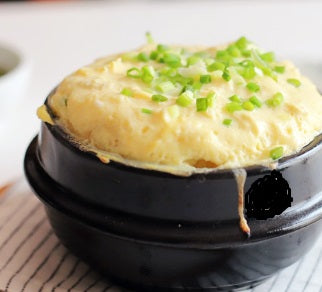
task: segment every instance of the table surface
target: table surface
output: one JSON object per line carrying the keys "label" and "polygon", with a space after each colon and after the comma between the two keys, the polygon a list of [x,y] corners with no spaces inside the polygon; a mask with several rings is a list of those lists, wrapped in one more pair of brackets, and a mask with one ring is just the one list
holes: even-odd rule
{"label": "table surface", "polygon": [[22,102],[13,114],[5,129],[0,132],[1,145],[0,158],[0,184],[14,177],[22,176],[22,163],[25,150],[29,142],[39,129],[39,122],[35,114],[37,106],[41,105],[47,94],[67,74],[98,57],[121,51],[125,51],[142,45],[145,41],[145,32],[150,31],[158,42],[168,43],[213,45],[230,41],[244,35],[266,49],[275,51],[279,56],[292,60],[322,88],[322,16],[322,1],[293,1],[289,0],[279,1],[199,1],[95,1],[40,3],[0,3],[0,43],[7,43],[21,50],[32,67],[31,81]]}

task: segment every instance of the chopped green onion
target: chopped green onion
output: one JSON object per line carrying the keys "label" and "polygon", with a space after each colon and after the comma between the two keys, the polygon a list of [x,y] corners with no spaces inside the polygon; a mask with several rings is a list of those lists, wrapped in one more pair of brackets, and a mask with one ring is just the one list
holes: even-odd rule
{"label": "chopped green onion", "polygon": [[224,50],[220,50],[218,51],[217,51],[216,55],[216,59],[221,61],[228,65],[232,62],[232,57],[229,53],[228,51]]}
{"label": "chopped green onion", "polygon": [[180,95],[176,100],[176,103],[181,106],[184,107],[186,107],[192,103],[193,99],[193,93],[190,91],[186,91]]}
{"label": "chopped green onion", "polygon": [[209,75],[200,75],[200,83],[204,84],[212,82],[211,81],[211,76]]}
{"label": "chopped green onion", "polygon": [[276,61],[275,60],[275,54],[272,52],[269,52],[265,53],[260,55],[260,56],[262,60],[269,63],[270,62]]}
{"label": "chopped green onion", "polygon": [[149,56],[144,52],[140,52],[137,57],[138,60],[143,62],[147,62],[149,60]]}
{"label": "chopped green onion", "polygon": [[243,50],[241,51],[244,58],[245,56],[247,58],[251,56],[251,51],[249,50]]}
{"label": "chopped green onion", "polygon": [[273,148],[270,152],[270,157],[274,160],[276,160],[282,157],[283,155],[284,150],[282,146],[278,146],[280,147]]}
{"label": "chopped green onion", "polygon": [[186,78],[182,76],[179,74],[175,75],[177,76],[171,77],[171,81],[174,83],[178,83],[184,87],[187,85],[192,85],[193,83],[193,79],[191,78]]}
{"label": "chopped green onion", "polygon": [[189,91],[194,92],[195,90],[192,85],[188,84],[187,84],[185,85],[184,85],[181,91],[181,93],[186,92],[184,91]]}
{"label": "chopped green onion", "polygon": [[227,126],[230,126],[232,122],[232,119],[224,119],[222,123]]}
{"label": "chopped green onion", "polygon": [[196,101],[196,108],[198,112],[202,111],[206,111],[208,107],[208,99],[206,98],[197,98]]}
{"label": "chopped green onion", "polygon": [[159,54],[157,51],[152,51],[150,54],[150,59],[152,60],[156,60],[158,58]]}
{"label": "chopped green onion", "polygon": [[214,98],[215,94],[214,92],[210,92],[206,97],[202,98],[197,98],[196,101],[196,108],[198,112],[205,111],[210,107],[213,106]]}
{"label": "chopped green onion", "polygon": [[229,113],[233,113],[233,112],[242,110],[243,108],[241,104],[237,102],[231,102],[226,104],[226,109]]}
{"label": "chopped green onion", "polygon": [[186,82],[186,83],[183,88],[182,91],[182,92],[189,91],[193,92],[201,89],[202,85],[198,80],[197,82],[193,82],[191,85],[190,82]]}
{"label": "chopped green onion", "polygon": [[143,67],[142,68],[142,75],[141,77],[143,82],[147,83],[151,83],[153,80],[156,74],[153,67],[151,66],[145,66]]}
{"label": "chopped green onion", "polygon": [[251,52],[252,60],[253,58],[255,66],[262,70],[262,72],[266,75],[270,77],[276,81],[277,80],[277,76],[276,75],[268,65],[267,63],[262,60],[262,59],[254,49]]}
{"label": "chopped green onion", "polygon": [[243,67],[254,67],[254,63],[250,60],[245,60],[241,61],[238,65],[239,65]]}
{"label": "chopped green onion", "polygon": [[262,72],[266,75],[270,77],[275,81],[277,82],[278,78],[275,72],[270,68],[265,68],[267,69],[262,69]]}
{"label": "chopped green onion", "polygon": [[222,63],[219,62],[215,62],[207,66],[207,70],[208,72],[212,72],[218,70],[224,71],[225,67],[226,66]]}
{"label": "chopped green onion", "polygon": [[187,58],[187,66],[193,65],[199,62],[200,60],[201,62],[201,58],[199,56],[193,55],[194,56],[189,56],[191,57]]}
{"label": "chopped green onion", "polygon": [[295,87],[300,87],[301,86],[301,82],[297,79],[291,78],[292,79],[287,79],[287,82]]}
{"label": "chopped green onion", "polygon": [[216,59],[218,59],[225,58],[228,54],[228,52],[224,50],[218,50],[216,53]]}
{"label": "chopped green onion", "polygon": [[151,44],[154,43],[154,40],[150,32],[146,32],[145,36],[146,36],[147,43]]}
{"label": "chopped green onion", "polygon": [[169,66],[175,68],[180,66],[181,64],[181,60],[180,56],[177,55],[172,53],[165,53],[163,58],[164,62],[165,63]]}
{"label": "chopped green onion", "polygon": [[255,67],[253,62],[250,60],[245,60],[241,62],[238,64],[242,67],[238,69],[239,74],[244,77],[244,78],[248,80],[254,78],[256,75]]}
{"label": "chopped green onion", "polygon": [[252,92],[258,92],[260,90],[260,86],[258,84],[251,82],[249,83],[248,83],[246,87],[248,87],[246,88]]}
{"label": "chopped green onion", "polygon": [[231,77],[228,69],[226,68],[223,72],[222,77],[226,82],[227,80],[227,82],[231,80]]}
{"label": "chopped green onion", "polygon": [[241,101],[241,100],[237,95],[233,95],[229,97],[229,101],[230,100],[234,102],[240,103]]}
{"label": "chopped green onion", "polygon": [[262,102],[255,96],[253,96],[249,98],[249,101],[257,107],[260,108],[262,106]]}
{"label": "chopped green onion", "polygon": [[135,67],[133,67],[128,70],[127,71],[127,76],[129,77],[136,78],[140,78],[142,74],[141,75],[141,70]]}
{"label": "chopped green onion", "polygon": [[173,68],[166,67],[164,68],[160,71],[160,74],[169,78],[176,77],[177,75],[177,69]]}
{"label": "chopped green onion", "polygon": [[151,114],[154,112],[151,110],[146,108],[142,108],[141,111],[143,113],[147,114]]}
{"label": "chopped green onion", "polygon": [[229,47],[228,45],[227,52],[233,57],[238,57],[242,54],[241,53],[238,47],[234,45],[230,45]]}
{"label": "chopped green onion", "polygon": [[198,82],[194,82],[192,85],[193,92],[195,90],[200,90],[202,86],[202,83],[197,81]]}
{"label": "chopped green onion", "polygon": [[245,103],[244,101],[242,105],[243,109],[244,109],[248,111],[253,111],[255,107],[255,106],[252,102],[248,101],[245,101]]}
{"label": "chopped green onion", "polygon": [[266,104],[270,107],[275,107],[279,106],[283,102],[284,98],[282,93],[278,92],[279,93],[273,94],[275,95],[271,98],[267,100],[266,99]]}
{"label": "chopped green onion", "polygon": [[256,76],[256,72],[254,67],[246,67],[239,71],[239,72],[241,76],[248,80],[254,78]]}
{"label": "chopped green onion", "polygon": [[156,87],[157,90],[162,92],[165,93],[171,91],[176,88],[175,87],[174,84],[170,81],[167,81],[159,83]]}
{"label": "chopped green onion", "polygon": [[152,95],[152,100],[156,102],[163,102],[168,100],[168,98],[164,96],[159,94],[154,94],[156,95]]}
{"label": "chopped green onion", "polygon": [[208,107],[212,107],[214,103],[215,97],[215,92],[211,92],[209,93],[208,93],[206,97],[207,99]]}
{"label": "chopped green onion", "polygon": [[129,96],[129,97],[133,96],[133,94],[132,90],[128,88],[124,88],[121,92],[121,94],[126,95],[124,96]]}
{"label": "chopped green onion", "polygon": [[249,42],[245,36],[242,36],[242,37],[238,39],[235,43],[238,48],[242,50],[246,49],[249,43]]}
{"label": "chopped green onion", "polygon": [[158,44],[157,47],[157,51],[160,52],[164,52],[168,50],[169,49],[168,46],[162,44]]}
{"label": "chopped green onion", "polygon": [[282,74],[285,72],[285,67],[283,66],[275,66],[274,69],[275,72]]}

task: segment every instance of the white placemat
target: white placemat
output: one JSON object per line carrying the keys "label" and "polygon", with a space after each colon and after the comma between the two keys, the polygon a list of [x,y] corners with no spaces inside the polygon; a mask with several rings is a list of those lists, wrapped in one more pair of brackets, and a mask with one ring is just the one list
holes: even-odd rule
{"label": "white placemat", "polygon": [[[69,291],[77,292],[92,291],[104,291],[113,292],[126,290],[106,281],[99,275],[93,271],[84,263],[71,254],[62,246],[53,232],[48,222],[42,205],[32,193],[26,182],[22,180],[0,198],[0,291],[16,292],[23,291],[27,292],[48,291],[56,292]],[[256,292],[297,292],[301,291],[312,292],[322,292],[322,236],[313,249],[301,260],[290,267],[282,271],[265,283],[249,291]]]}

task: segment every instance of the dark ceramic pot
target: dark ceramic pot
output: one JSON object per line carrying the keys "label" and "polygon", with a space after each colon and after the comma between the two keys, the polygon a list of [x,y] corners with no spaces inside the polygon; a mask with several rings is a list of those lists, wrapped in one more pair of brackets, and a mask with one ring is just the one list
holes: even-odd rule
{"label": "dark ceramic pot", "polygon": [[[198,174],[187,177],[182,177],[160,172],[133,168],[113,162],[102,164],[93,153],[81,151],[59,127],[43,123],[40,135],[31,142],[25,157],[25,173],[35,193],[44,204],[51,225],[63,244],[99,272],[127,287],[150,291],[187,290],[231,290],[255,286],[279,271],[300,259],[313,245],[321,231],[322,221],[322,183],[321,175],[322,161],[321,135],[299,153],[281,160],[276,171],[259,166],[248,168],[245,187],[246,195],[246,212],[251,229],[251,237],[247,238],[241,231],[239,226],[237,186],[232,170],[223,170],[207,174]],[[289,202],[293,200],[290,208],[286,208],[285,200]],[[261,196],[261,201],[255,200]]]}

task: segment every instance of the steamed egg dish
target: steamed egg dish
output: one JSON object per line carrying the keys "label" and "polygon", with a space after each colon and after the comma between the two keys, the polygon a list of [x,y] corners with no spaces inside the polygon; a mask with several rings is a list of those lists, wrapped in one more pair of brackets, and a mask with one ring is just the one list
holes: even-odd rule
{"label": "steamed egg dish", "polygon": [[102,58],[79,69],[64,79],[48,99],[46,105],[39,108],[38,115],[43,120],[61,127],[85,150],[94,152],[101,161],[107,163],[112,160],[136,167],[161,171],[181,175],[189,175],[193,173],[213,171],[217,169],[242,168],[253,165],[266,165],[276,162],[283,157],[296,153],[322,132],[322,97],[312,82],[302,75],[291,62],[276,60],[274,53],[265,51],[243,37],[226,45],[210,47],[194,46],[174,46],[155,43],[148,34],[148,43],[141,48],[128,52]]}

